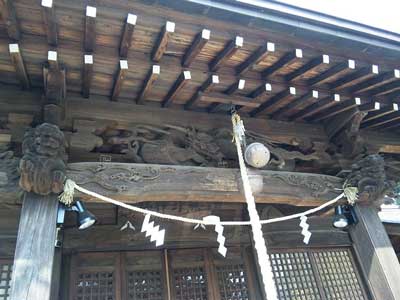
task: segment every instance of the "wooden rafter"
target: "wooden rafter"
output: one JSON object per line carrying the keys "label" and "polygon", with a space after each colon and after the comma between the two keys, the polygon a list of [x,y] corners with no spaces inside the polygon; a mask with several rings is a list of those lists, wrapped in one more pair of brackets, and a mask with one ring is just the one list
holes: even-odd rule
{"label": "wooden rafter", "polygon": [[298,59],[302,59],[303,55],[302,49],[296,49],[287,53],[271,66],[262,71],[262,75],[263,77],[267,77],[271,76],[277,72],[282,68]]}
{"label": "wooden rafter", "polygon": [[258,64],[261,61],[265,59],[267,55],[275,51],[275,44],[273,43],[268,42],[263,45],[259,47],[256,51],[252,53],[248,59],[247,59],[236,68],[236,71],[237,75],[241,75],[252,69],[254,65]]}
{"label": "wooden rafter", "polygon": [[185,109],[190,109],[196,106],[196,105],[200,100],[202,94],[206,93],[211,92],[214,87],[219,83],[219,76],[214,74],[208,77],[206,81],[202,84],[196,92],[191,98],[185,105]]}
{"label": "wooden rafter", "polygon": [[254,99],[242,96],[234,95],[235,96],[225,94],[223,93],[211,93],[207,94],[202,94],[200,98],[201,101],[210,103],[215,104],[215,102],[218,102],[218,106],[219,104],[228,105],[236,105],[250,107],[257,107],[261,104],[260,103],[257,99]]}
{"label": "wooden rafter", "polygon": [[21,36],[20,30],[20,26],[18,22],[14,5],[14,1],[12,0],[0,0],[0,11],[1,17],[4,22],[6,25],[8,35],[10,39],[15,40],[19,40]]}
{"label": "wooden rafter", "polygon": [[126,60],[120,60],[119,65],[119,69],[115,79],[112,93],[111,98],[112,101],[117,101],[118,96],[119,97],[124,80],[125,80],[126,74],[128,70],[128,61]]}
{"label": "wooden rafter", "polygon": [[357,67],[354,60],[348,60],[347,62],[343,62],[336,65],[324,72],[308,80],[307,83],[308,85],[313,86],[317,84],[320,84],[341,73],[348,70],[353,70]]}
{"label": "wooden rafter", "polygon": [[358,108],[361,111],[367,112],[376,111],[380,110],[380,106],[381,108],[380,102],[376,102],[377,101],[373,102],[368,102],[360,105]]}
{"label": "wooden rafter", "polygon": [[361,105],[361,99],[357,97],[353,99],[341,102],[340,103],[325,110],[311,117],[305,119],[308,121],[318,122],[332,117],[336,115],[349,110],[353,108]]}
{"label": "wooden rafter", "polygon": [[376,76],[379,75],[379,69],[377,65],[371,65],[373,66],[363,68],[353,73],[347,75],[329,84],[329,88],[334,89],[341,89],[347,87],[356,81],[366,80]]}
{"label": "wooden rafter", "polygon": [[212,72],[216,71],[216,70],[234,55],[243,45],[243,38],[239,36],[237,36],[232,40],[227,43],[222,51],[210,62],[209,66],[209,70]]}
{"label": "wooden rafter", "polygon": [[305,64],[301,67],[288,74],[285,76],[285,80],[290,81],[294,80],[319,66],[324,64],[329,65],[330,61],[329,55],[324,55],[316,57]]}
{"label": "wooden rafter", "polygon": [[272,85],[269,83],[264,83],[262,84],[254,90],[247,95],[249,96],[247,97],[260,99],[265,97],[265,95],[270,95],[272,92]]}
{"label": "wooden rafter", "polygon": [[143,104],[147,98],[148,94],[150,93],[153,86],[158,78],[160,74],[160,66],[158,65],[153,65],[149,71],[144,81],[140,91],[137,98],[136,99],[136,103],[141,104]]}
{"label": "wooden rafter", "polygon": [[313,90],[308,92],[302,96],[296,99],[285,106],[282,107],[274,113],[274,118],[280,118],[284,116],[285,115],[289,116],[292,115],[294,110],[298,109],[303,106],[303,108],[308,101],[312,100],[309,105],[310,105],[316,101],[319,97],[319,93],[317,90]]}
{"label": "wooden rafter", "polygon": [[365,92],[369,90],[380,86],[391,82],[396,80],[400,80],[400,70],[396,69],[395,70],[381,74],[380,75],[375,77],[359,83],[349,88],[349,92],[352,93]]}
{"label": "wooden rafter", "polygon": [[[243,79],[239,79],[225,90],[224,93],[226,95],[233,95],[239,92],[244,90],[246,81]],[[211,104],[207,107],[207,111],[211,113],[215,113],[215,112],[219,111],[225,107],[226,107],[226,102],[215,101],[215,102]]]}
{"label": "wooden rafter", "polygon": [[282,103],[294,98],[296,94],[296,88],[292,87],[289,87],[289,88],[282,91],[272,97],[263,103],[257,108],[250,112],[250,115],[254,117],[261,115],[263,113],[274,114],[272,113],[279,109],[279,105],[283,104]]}
{"label": "wooden rafter", "polygon": [[400,121],[400,112],[397,110],[384,116],[380,118],[376,118],[376,119],[364,122],[361,124],[361,128],[374,128],[381,127],[387,124],[390,124],[396,121],[397,123],[399,119]]}
{"label": "wooden rafter", "polygon": [[29,89],[30,87],[30,82],[21,53],[18,44],[9,44],[9,47],[10,57],[15,69],[17,77],[21,84],[24,89]]}
{"label": "wooden rafter", "polygon": [[53,4],[53,0],[42,0],[41,4],[42,6],[42,15],[43,25],[46,32],[48,43],[49,45],[53,46],[57,46],[58,40],[58,34],[57,23],[54,6]]}
{"label": "wooden rafter", "polygon": [[171,34],[175,32],[175,23],[173,22],[167,21],[165,25],[163,27],[159,35],[153,50],[151,57],[154,62],[159,62],[167,49]]}
{"label": "wooden rafter", "polygon": [[333,94],[335,95],[331,95],[312,104],[301,111],[292,116],[291,117],[290,119],[295,121],[303,119],[311,116],[340,102],[341,98],[339,94]]}
{"label": "wooden rafter", "polygon": [[94,49],[96,38],[96,19],[97,11],[96,7],[91,6],[87,6],[86,8],[85,27],[85,33],[84,48],[86,52],[90,53],[94,51]]}
{"label": "wooden rafter", "polygon": [[373,88],[368,91],[368,95],[374,96],[388,94],[392,92],[394,92],[400,89],[400,80],[396,81],[395,81],[387,83],[378,87]]}
{"label": "wooden rafter", "polygon": [[121,37],[119,52],[120,58],[126,58],[128,54],[128,50],[130,49],[132,42],[132,38],[134,30],[137,20],[137,16],[133,14],[129,13],[128,13],[127,17]]}
{"label": "wooden rafter", "polygon": [[84,61],[83,72],[82,77],[83,75],[82,86],[82,93],[83,97],[88,98],[89,98],[90,94],[90,90],[92,81],[93,73],[93,55],[89,54],[85,54],[87,55],[84,55]]}
{"label": "wooden rafter", "polygon": [[371,112],[363,119],[363,123],[369,122],[383,117],[389,114],[399,111],[399,105],[396,103],[392,103],[391,105],[387,105],[383,107],[382,106],[379,110]]}
{"label": "wooden rafter", "polygon": [[210,39],[211,31],[207,29],[203,29],[200,33],[198,33],[192,42],[192,43],[186,52],[182,59],[182,66],[185,67],[189,67],[191,64],[196,58],[200,53]]}
{"label": "wooden rafter", "polygon": [[172,103],[174,99],[178,94],[191,79],[191,72],[189,71],[183,71],[179,76],[173,85],[164,99],[162,103],[163,108],[164,107],[169,107]]}

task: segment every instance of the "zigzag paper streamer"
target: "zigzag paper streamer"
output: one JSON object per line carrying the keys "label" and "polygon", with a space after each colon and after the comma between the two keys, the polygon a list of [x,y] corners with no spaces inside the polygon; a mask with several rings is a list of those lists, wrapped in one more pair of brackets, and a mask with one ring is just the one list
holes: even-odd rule
{"label": "zigzag paper streamer", "polygon": [[312,233],[308,230],[310,225],[307,222],[307,216],[304,215],[300,217],[300,219],[301,221],[299,226],[302,228],[301,234],[304,236],[303,242],[306,244],[308,244],[311,237]]}
{"label": "zigzag paper streamer", "polygon": [[218,252],[224,257],[226,257],[227,252],[227,248],[225,246],[225,240],[226,240],[223,234],[224,228],[220,223],[220,218],[217,216],[206,216],[208,217],[204,217],[203,220],[207,225],[215,225],[215,230],[217,233],[217,242],[219,243]]}
{"label": "zigzag paper streamer", "polygon": [[147,214],[144,219],[142,226],[141,232],[145,232],[146,233],[146,237],[150,237],[150,241],[152,242],[156,242],[156,247],[160,246],[164,244],[165,234],[165,229],[161,230],[159,225],[155,226],[154,225],[154,221],[150,222],[150,214]]}

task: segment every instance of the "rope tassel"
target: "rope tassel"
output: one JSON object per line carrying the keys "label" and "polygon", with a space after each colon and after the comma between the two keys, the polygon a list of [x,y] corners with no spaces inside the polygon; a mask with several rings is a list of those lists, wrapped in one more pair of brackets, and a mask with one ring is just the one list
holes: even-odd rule
{"label": "rope tassel", "polygon": [[64,190],[62,194],[60,194],[59,199],[59,201],[67,206],[71,206],[74,200],[74,196],[76,185],[77,184],[73,181],[69,179],[67,179],[64,185]]}

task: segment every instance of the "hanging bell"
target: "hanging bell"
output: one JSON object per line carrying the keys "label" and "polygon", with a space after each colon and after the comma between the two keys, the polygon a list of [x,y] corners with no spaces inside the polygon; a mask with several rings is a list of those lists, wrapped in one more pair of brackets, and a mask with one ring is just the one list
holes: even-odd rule
{"label": "hanging bell", "polygon": [[247,164],[255,168],[261,168],[265,167],[268,163],[270,159],[270,152],[268,148],[262,144],[257,142],[253,143],[252,143],[246,147],[245,154],[245,160]]}

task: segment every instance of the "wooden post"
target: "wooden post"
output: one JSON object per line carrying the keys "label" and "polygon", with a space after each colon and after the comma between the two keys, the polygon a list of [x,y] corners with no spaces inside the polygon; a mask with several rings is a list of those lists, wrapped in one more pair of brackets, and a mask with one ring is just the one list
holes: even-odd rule
{"label": "wooden post", "polygon": [[350,229],[350,233],[359,262],[367,280],[374,299],[379,300],[400,300],[400,287],[399,283],[400,273],[400,265],[384,227],[378,216],[374,208],[365,206],[357,205],[355,208],[359,223]]}
{"label": "wooden post", "polygon": [[53,269],[53,263],[55,255],[56,221],[58,205],[58,200],[56,195],[44,196],[37,195],[33,193],[26,193],[21,213],[17,242],[14,260],[10,300],[34,300],[38,299],[45,300],[50,300]]}

